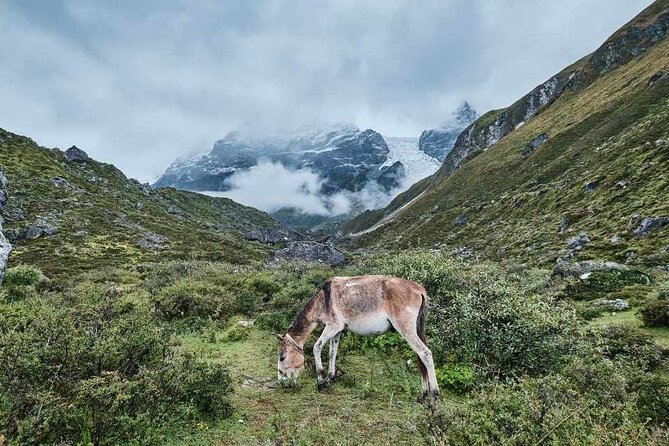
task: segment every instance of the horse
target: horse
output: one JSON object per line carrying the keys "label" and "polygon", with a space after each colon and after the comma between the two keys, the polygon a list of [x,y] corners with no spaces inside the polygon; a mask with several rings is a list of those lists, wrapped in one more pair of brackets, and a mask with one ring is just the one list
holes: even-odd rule
{"label": "horse", "polygon": [[[423,390],[418,401],[422,401],[427,397],[435,400],[439,394],[432,353],[426,344],[425,328],[427,304],[427,294],[425,288],[417,283],[397,277],[373,275],[351,277],[333,277],[325,281],[321,288],[302,307],[285,335],[275,335],[279,341],[279,353],[277,365],[279,381],[295,380],[305,364],[304,345],[318,324],[325,327],[313,347],[318,391],[330,386],[335,379],[337,354],[341,333],[346,329],[360,335],[377,335],[394,330],[402,336],[416,355]],[[329,340],[329,361],[328,374],[324,376],[321,351]]]}

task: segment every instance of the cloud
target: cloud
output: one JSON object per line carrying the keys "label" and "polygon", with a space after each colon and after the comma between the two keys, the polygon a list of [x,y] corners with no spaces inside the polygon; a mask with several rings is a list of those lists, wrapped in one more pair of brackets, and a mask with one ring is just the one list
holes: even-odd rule
{"label": "cloud", "polygon": [[204,192],[209,195],[224,196],[240,203],[270,212],[286,207],[298,209],[305,213],[319,215],[339,215],[350,211],[350,200],[342,194],[336,194],[332,196],[322,195],[319,191],[323,182],[317,174],[307,169],[293,170],[286,168],[281,164],[262,160],[259,164],[246,171],[236,173],[226,181],[231,187],[230,191],[220,192]]}
{"label": "cloud", "polygon": [[500,3],[486,0],[438,0],[417,3],[406,0],[328,0],[316,2],[308,0],[189,0],[120,1],[84,0],[7,0],[0,2],[0,52],[3,56],[0,84],[4,86],[0,114],[0,127],[30,136],[44,145],[64,148],[76,143],[96,159],[113,163],[132,176],[144,181],[153,180],[179,155],[210,145],[230,130],[250,124],[255,128],[293,126],[316,119],[325,122],[354,122],[362,128],[373,128],[385,135],[417,136],[422,129],[438,126],[463,99],[469,99],[480,112],[507,105],[557,71],[592,50],[651,1],[607,0],[514,0]]}

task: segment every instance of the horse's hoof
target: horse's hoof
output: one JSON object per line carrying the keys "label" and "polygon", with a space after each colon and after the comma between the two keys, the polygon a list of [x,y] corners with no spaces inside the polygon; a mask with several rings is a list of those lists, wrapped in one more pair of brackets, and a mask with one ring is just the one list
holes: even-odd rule
{"label": "horse's hoof", "polygon": [[426,401],[427,396],[427,392],[423,392],[417,397],[416,402],[419,404],[424,404]]}
{"label": "horse's hoof", "polygon": [[329,387],[330,383],[329,381],[325,380],[321,380],[317,382],[317,389],[319,392]]}

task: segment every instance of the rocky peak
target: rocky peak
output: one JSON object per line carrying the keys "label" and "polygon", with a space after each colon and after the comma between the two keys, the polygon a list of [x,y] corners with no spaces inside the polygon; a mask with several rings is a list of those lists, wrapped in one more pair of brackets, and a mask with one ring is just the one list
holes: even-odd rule
{"label": "rocky peak", "polygon": [[83,162],[88,161],[89,157],[86,152],[80,149],[75,146],[72,146],[64,152],[64,154],[67,160],[75,162]]}
{"label": "rocky peak", "polygon": [[475,109],[466,101],[453,113],[456,122],[463,128],[469,125],[475,121],[478,115]]}

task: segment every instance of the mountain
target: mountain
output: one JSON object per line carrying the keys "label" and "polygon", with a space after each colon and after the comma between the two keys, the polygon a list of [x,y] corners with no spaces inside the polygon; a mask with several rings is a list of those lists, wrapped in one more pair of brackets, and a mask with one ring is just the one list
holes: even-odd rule
{"label": "mountain", "polygon": [[464,129],[475,121],[478,116],[477,113],[468,102],[464,102],[453,114],[453,119],[440,127],[440,128],[423,131],[420,137],[418,145],[419,150],[439,161],[442,162],[451,150],[458,136]]}
{"label": "mountain", "polygon": [[198,191],[225,191],[231,189],[227,180],[235,173],[247,171],[263,160],[281,164],[292,170],[308,169],[318,174],[322,180],[321,192],[328,195],[343,191],[357,192],[374,182],[386,191],[397,187],[403,176],[401,166],[390,167],[385,165],[388,159],[389,149],[383,137],[372,129],[362,130],[353,125],[342,124],[315,128],[306,126],[285,134],[259,135],[251,133],[231,132],[215,143],[211,152],[175,161],[155,183],[154,187],[172,186],[180,189]]}
{"label": "mountain", "polygon": [[593,52],[544,82],[509,107],[484,114],[462,132],[439,170],[394,199],[386,208],[364,213],[343,225],[352,246],[385,248],[430,247],[455,250],[491,258],[499,257],[548,262],[566,258],[611,258],[630,263],[669,264],[669,168],[669,42],[666,36],[669,25],[669,0],[656,2],[615,33]]}
{"label": "mountain", "polygon": [[91,160],[84,151],[74,147],[64,151],[41,147],[29,138],[0,129],[0,167],[9,182],[7,197],[0,191],[0,205],[4,219],[4,234],[14,246],[10,259],[12,264],[28,263],[39,266],[49,275],[63,275],[70,271],[167,259],[205,259],[244,263],[261,259],[267,256],[269,249],[257,243],[244,240],[244,234],[251,230],[278,226],[277,222],[265,213],[224,198],[216,198],[167,188],[155,190],[127,177],[114,166]]}

